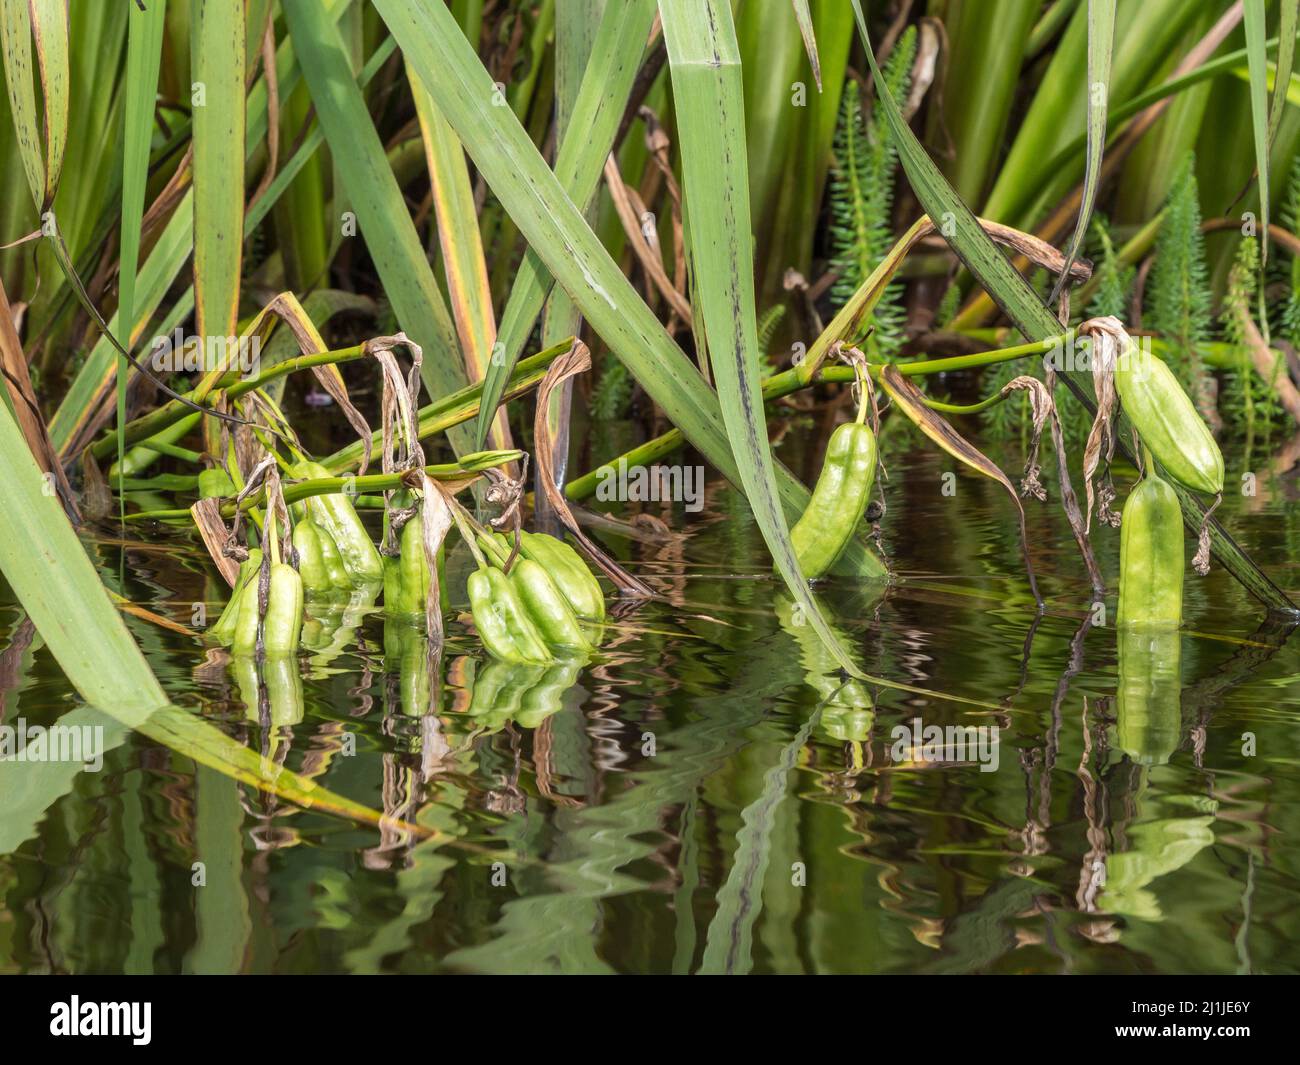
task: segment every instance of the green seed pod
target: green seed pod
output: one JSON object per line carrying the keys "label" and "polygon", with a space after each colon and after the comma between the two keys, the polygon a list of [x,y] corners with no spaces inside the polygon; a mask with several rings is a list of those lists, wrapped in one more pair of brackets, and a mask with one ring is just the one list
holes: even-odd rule
{"label": "green seed pod", "polygon": [[1174,375],[1161,359],[1150,353],[1132,349],[1122,358],[1114,376],[1116,389],[1124,410],[1143,441],[1170,477],[1192,490],[1209,494],[1221,493],[1224,481],[1224,462],[1222,454],[1210,431]]}
{"label": "green seed pod", "polygon": [[[315,522],[332,536],[349,575],[355,581],[382,581],[384,576],[382,559],[348,496],[340,492],[309,497],[307,510]],[[302,461],[290,468],[290,475],[296,478],[320,478],[333,476],[322,465],[309,461]]]}
{"label": "green seed pod", "polygon": [[321,559],[332,589],[343,591],[353,588],[354,584],[338,548],[329,532],[317,522],[311,521],[316,532],[321,552]]}
{"label": "green seed pod", "polygon": [[512,568],[509,578],[526,610],[548,646],[553,649],[590,650],[589,646],[571,607],[543,567],[528,558],[518,558]]}
{"label": "green seed pod", "polygon": [[483,566],[469,576],[468,587],[472,613],[481,641],[492,656],[509,662],[547,662],[553,657],[510,582],[501,571]]}
{"label": "green seed pod", "polygon": [[523,556],[539,564],[550,575],[556,586],[578,617],[601,622],[605,616],[605,601],[602,587],[579,553],[566,542],[542,533],[521,532],[521,552]]}
{"label": "green seed pod", "polygon": [[[303,585],[298,573],[288,563],[275,563],[271,565],[266,614],[262,620],[263,648],[267,656],[292,655],[298,650],[303,619]],[[259,601],[257,578],[255,574],[241,599],[232,651],[236,655],[254,655],[257,649]]]}
{"label": "green seed pod", "polygon": [[1181,635],[1177,629],[1144,629],[1120,629],[1118,635],[1118,676],[1116,706],[1116,746],[1126,752],[1134,762],[1146,765],[1166,764],[1181,741],[1181,674],[1180,663]]}
{"label": "green seed pod", "polygon": [[268,605],[263,628],[265,653],[268,657],[294,655],[298,650],[303,619],[303,584],[298,572],[285,562],[271,565]]}
{"label": "green seed pod", "polygon": [[333,583],[325,563],[321,545],[321,540],[316,524],[309,519],[298,522],[294,527],[292,535],[293,544],[298,556],[298,570],[302,580],[305,594],[309,596],[324,594],[333,590]]}
{"label": "green seed pod", "polygon": [[[300,724],[305,716],[302,681],[298,663],[293,657],[282,656],[268,659],[261,663],[250,657],[235,657],[231,663],[245,708],[245,717],[252,722],[278,728]],[[266,694],[264,719],[261,697],[263,689]]]}
{"label": "green seed pod", "polygon": [[250,550],[248,559],[241,563],[231,597],[219,618],[209,629],[209,634],[224,645],[229,645],[234,639],[243,596],[250,584],[255,588],[257,573],[261,565],[262,551],[257,548]]}
{"label": "green seed pod", "polygon": [[827,572],[845,549],[866,509],[874,477],[877,460],[877,448],[874,432],[863,422],[851,422],[840,426],[832,434],[827,447],[823,468],[806,509],[791,531],[791,540],[803,575],[808,579],[818,578]]}
{"label": "green seed pod", "polygon": [[1117,623],[1120,627],[1164,627],[1176,629],[1181,624],[1184,565],[1183,521],[1178,499],[1170,486],[1151,471],[1130,493],[1123,509],[1121,531],[1119,599]]}
{"label": "green seed pod", "polygon": [[226,470],[220,467],[214,467],[202,470],[198,475],[198,486],[200,499],[228,497],[236,494],[233,483]]}

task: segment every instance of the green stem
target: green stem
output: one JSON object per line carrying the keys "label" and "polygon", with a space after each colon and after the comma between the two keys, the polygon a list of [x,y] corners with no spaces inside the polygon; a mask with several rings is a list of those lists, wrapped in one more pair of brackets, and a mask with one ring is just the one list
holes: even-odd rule
{"label": "green stem", "polygon": [[[407,471],[402,473],[308,479],[284,485],[283,494],[285,505],[316,495],[355,492],[379,493],[404,487]],[[435,480],[455,480],[481,472],[488,468],[502,466],[521,459],[523,453],[516,450],[499,450],[465,455],[460,462],[424,466],[424,471]],[[127,515],[127,521],[190,519],[190,512],[184,509],[142,512]],[[263,490],[246,497],[237,507],[233,502],[222,506],[221,513],[224,518],[233,518],[237,510],[247,511],[265,504]]]}
{"label": "green stem", "polygon": [[[911,361],[895,363],[902,374],[909,376],[922,376],[939,373],[962,371],[1047,353],[1068,339],[1069,333],[1045,341],[1033,342],[996,350],[938,359],[919,358]],[[685,440],[679,430],[674,429],[569,482],[565,488],[566,497],[577,502],[594,494],[606,470],[616,469],[621,461],[628,467],[647,465],[679,448]],[[782,398],[820,382],[850,382],[856,380],[855,370],[846,366],[823,366],[808,380],[803,379],[798,367],[768,377],[762,384],[763,397],[767,401]],[[873,377],[878,379],[882,366],[868,366]]]}
{"label": "green stem", "polygon": [[[221,379],[232,382],[224,389],[227,396],[237,398],[278,378],[299,370],[324,365],[334,365],[356,360],[365,355],[365,345],[358,345],[348,348],[304,355],[283,361],[253,377],[240,380],[233,373]],[[191,413],[191,408],[176,400],[172,400],[150,413],[134,420],[125,427],[124,437],[127,444],[132,444],[157,434]],[[99,440],[91,448],[92,453],[98,460],[106,457],[116,446],[114,437],[110,435]],[[211,405],[219,388],[213,388],[205,396],[199,396],[197,389],[187,394],[185,398],[193,402]]]}

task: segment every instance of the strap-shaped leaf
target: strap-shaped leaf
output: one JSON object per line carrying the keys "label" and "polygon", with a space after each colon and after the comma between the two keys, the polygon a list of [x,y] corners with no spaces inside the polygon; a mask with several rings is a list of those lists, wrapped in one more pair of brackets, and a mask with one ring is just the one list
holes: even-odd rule
{"label": "strap-shaped leaf", "polygon": [[[1081,201],[1074,231],[1066,252],[1066,271],[1075,260],[1089,226],[1097,194],[1106,136],[1116,0],[1088,0],[1088,58],[1086,160]],[[1061,290],[1067,283],[1067,272],[1062,272],[1055,285],[1050,302],[1054,303]]]}
{"label": "strap-shaped leaf", "polygon": [[[597,191],[604,164],[613,144],[656,13],[656,0],[622,0],[607,5],[593,44],[593,57],[587,68],[557,153],[554,174],[569,199],[585,209]],[[502,316],[498,344],[484,380],[484,397],[475,431],[477,446],[482,446],[493,413],[554,281],[536,249],[527,249]]]}

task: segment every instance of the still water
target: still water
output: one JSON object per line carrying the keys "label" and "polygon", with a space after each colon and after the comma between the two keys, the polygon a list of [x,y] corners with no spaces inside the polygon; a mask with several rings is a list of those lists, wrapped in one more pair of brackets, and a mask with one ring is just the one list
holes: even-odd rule
{"label": "still water", "polygon": [[[267,678],[268,699],[199,638],[135,615],[126,620],[170,696],[270,759],[388,817],[377,829],[298,809],[199,765],[84,706],[0,584],[0,714],[6,724],[102,724],[106,753],[98,773],[56,763],[0,765],[0,972],[281,972],[1276,973],[1300,971],[1300,647],[1221,572],[1189,579],[1184,632],[1158,646],[1117,643],[1114,627],[1086,624],[1089,587],[1057,508],[1028,504],[1030,547],[1049,610],[1035,625],[1008,500],[995,486],[958,471],[953,495],[943,493],[948,458],[912,447],[914,438],[893,442],[884,545],[902,580],[886,591],[832,581],[822,598],[869,674],[887,683],[843,684],[773,576],[748,511],[725,484],[710,481],[701,513],[654,502],[638,508],[676,531],[603,538],[665,598],[617,618],[597,658],[567,670],[514,670],[484,661],[463,625],[453,623],[436,684],[427,686],[421,643],[362,602],[319,613],[301,677]],[[140,606],[184,629],[197,602],[223,598],[197,540],[158,529],[88,543],[107,580]],[[1294,474],[1269,475],[1269,456],[1229,456],[1230,486],[1243,468],[1259,472],[1256,495],[1225,500],[1224,520],[1281,586],[1300,595],[1300,488]],[[1113,618],[1118,532],[1094,531]],[[930,726],[979,726],[965,749],[924,747]]]}

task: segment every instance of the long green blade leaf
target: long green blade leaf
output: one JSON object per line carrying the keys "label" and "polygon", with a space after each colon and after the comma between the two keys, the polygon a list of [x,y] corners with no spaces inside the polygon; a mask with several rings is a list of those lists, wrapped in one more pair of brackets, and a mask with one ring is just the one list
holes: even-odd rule
{"label": "long green blade leaf", "polygon": [[[656,12],[656,0],[619,0],[608,4],[592,48],[592,55],[560,143],[554,175],[567,197],[584,210],[592,201],[619,125]],[[482,446],[490,420],[499,403],[502,391],[523,349],[554,280],[535,248],[527,249],[502,316],[498,345],[484,380],[484,400],[475,431],[476,446]]]}
{"label": "long green blade leaf", "polygon": [[1089,226],[1096,197],[1106,139],[1107,117],[1114,32],[1116,0],[1089,0],[1088,16],[1087,153],[1081,201],[1074,231],[1065,255],[1065,264],[1053,291],[1050,302],[1054,303],[1068,276]]}
{"label": "long green blade leaf", "polygon": [[1269,245],[1269,115],[1266,37],[1266,16],[1264,0],[1244,0],[1244,24],[1250,79],[1249,90],[1259,192],[1261,231],[1260,263],[1261,269],[1266,265]]}
{"label": "long green blade leaf", "polygon": [[764,414],[753,280],[754,266],[740,58],[728,0],[659,0],[675,96],[697,309],[702,318],[722,413],[743,488],[777,567],[820,635],[846,670],[854,671],[854,663],[823,618],[801,572],[780,502]]}
{"label": "long green blade leaf", "polygon": [[193,0],[191,15],[191,64],[196,87],[193,111],[194,265],[197,334],[201,337],[235,336],[238,314],[244,207],[245,83],[245,30],[243,5],[211,3]]}
{"label": "long green blade leaf", "polygon": [[1300,21],[1300,0],[1281,0],[1281,18],[1279,30],[1279,40],[1272,100],[1269,119],[1268,138],[1270,146],[1275,140],[1287,100],[1287,90],[1290,86],[1295,54],[1295,42],[1297,26]]}
{"label": "long green blade leaf", "polygon": [[[134,323],[135,287],[154,118],[165,9],[163,3],[153,2],[144,11],[132,4],[128,13],[128,47],[123,155],[122,210],[120,233],[120,278],[117,322]],[[116,408],[118,432],[118,462],[122,461],[124,448],[120,430],[126,423],[126,389],[129,363],[119,354],[117,361],[117,387]],[[118,336],[119,343],[130,351],[131,336]],[[119,495],[120,504],[124,507],[124,499]]]}
{"label": "long green blade leaf", "polygon": [[[373,258],[387,296],[404,331],[424,350],[422,375],[432,400],[462,388],[468,382],[455,328],[378,135],[352,73],[343,42],[329,15],[316,0],[286,0],[282,6],[325,136],[336,159],[347,161],[340,169],[347,195],[356,213],[356,224]],[[460,427],[449,434],[457,453],[472,451],[470,432]]]}

